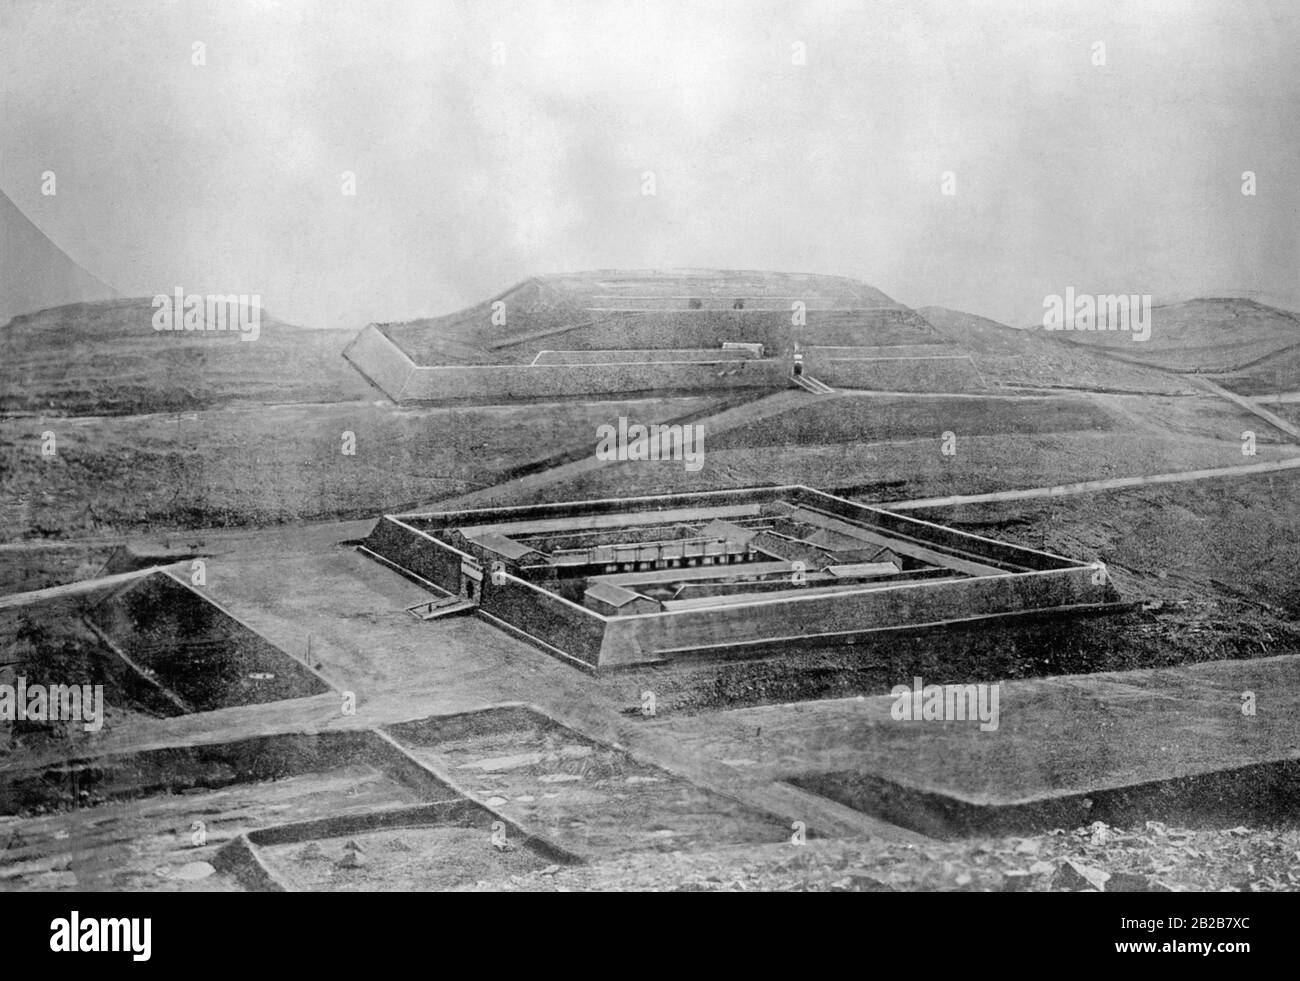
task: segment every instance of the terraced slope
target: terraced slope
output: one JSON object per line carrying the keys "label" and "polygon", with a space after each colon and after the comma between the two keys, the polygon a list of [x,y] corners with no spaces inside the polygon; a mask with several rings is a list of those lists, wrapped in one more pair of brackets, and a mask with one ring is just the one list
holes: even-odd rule
{"label": "terraced slope", "polygon": [[[534,277],[479,305],[445,316],[377,326],[417,364],[527,364],[544,351],[719,348],[724,341],[760,343],[772,351],[788,351],[794,344],[847,346],[941,344],[946,342],[922,317],[870,286],[847,278],[798,274],[705,270],[603,272]],[[794,324],[795,304],[802,304],[806,325]]]}

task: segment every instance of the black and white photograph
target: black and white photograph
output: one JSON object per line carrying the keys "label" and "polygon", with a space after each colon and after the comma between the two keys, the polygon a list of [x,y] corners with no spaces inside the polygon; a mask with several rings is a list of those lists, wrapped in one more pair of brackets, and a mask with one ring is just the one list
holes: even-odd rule
{"label": "black and white photograph", "polygon": [[1062,919],[1071,900],[1007,894],[1114,893],[1088,942],[1109,960],[1165,951],[1239,966],[1252,948],[1244,894],[1296,892],[1300,870],[1300,6],[1288,0],[711,0],[0,0],[0,891],[64,911],[29,946],[149,961],[149,920],[112,918],[114,896],[181,913],[226,892],[232,916],[302,905],[266,894],[326,893],[341,917],[359,893],[967,893]]}

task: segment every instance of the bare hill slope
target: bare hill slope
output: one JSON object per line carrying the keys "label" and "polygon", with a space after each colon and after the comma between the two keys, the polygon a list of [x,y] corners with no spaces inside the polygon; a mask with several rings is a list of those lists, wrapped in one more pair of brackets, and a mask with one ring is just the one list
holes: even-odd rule
{"label": "bare hill slope", "polygon": [[1123,330],[1047,331],[1041,327],[1031,329],[1036,335],[1079,347],[1096,347],[1124,360],[1186,373],[1231,373],[1254,369],[1300,345],[1300,316],[1249,299],[1229,298],[1203,298],[1151,308],[1151,332],[1148,341],[1136,341],[1131,333]]}
{"label": "bare hill slope", "polygon": [[970,353],[986,378],[1007,386],[1087,388],[1100,391],[1143,392],[1170,394],[1193,391],[1191,385],[1167,374],[1142,365],[1127,364],[1081,346],[1056,343],[1057,334],[1013,328],[990,319],[942,307],[928,306],[917,310],[948,341]]}

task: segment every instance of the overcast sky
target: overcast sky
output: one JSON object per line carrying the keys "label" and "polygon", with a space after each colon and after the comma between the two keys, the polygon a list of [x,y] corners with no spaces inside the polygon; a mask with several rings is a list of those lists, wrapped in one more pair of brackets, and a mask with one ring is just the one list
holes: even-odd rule
{"label": "overcast sky", "polygon": [[[857,277],[914,306],[939,303],[1019,324],[1038,320],[1048,292],[1151,292],[1160,298],[1259,291],[1296,302],[1300,264],[1300,3],[1278,2],[858,2],[433,2],[41,2],[0,0],[0,186],[40,228],[88,270],[129,296],[172,291],[261,293],[271,313],[308,326],[347,326],[440,313],[480,300],[531,274],[576,269],[698,266],[831,273]],[[57,173],[57,196],[41,195],[42,172]],[[1244,170],[1257,174],[1257,196],[1241,195]],[[341,193],[342,172],[356,173],[356,196]],[[955,173],[956,195],[940,194],[943,172]],[[642,195],[642,172],[655,172],[655,196]],[[206,65],[192,65],[193,42],[205,44]],[[793,43],[805,45],[806,64],[792,64]],[[1096,41],[1105,43],[1105,66],[1093,65]]]}

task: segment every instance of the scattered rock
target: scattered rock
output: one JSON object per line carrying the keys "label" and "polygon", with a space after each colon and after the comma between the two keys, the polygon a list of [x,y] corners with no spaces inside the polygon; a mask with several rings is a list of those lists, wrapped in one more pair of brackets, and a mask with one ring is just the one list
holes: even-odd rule
{"label": "scattered rock", "polygon": [[1016,854],[1033,855],[1037,855],[1040,850],[1040,845],[1038,841],[1033,839],[1022,839],[1016,846],[1014,850]]}

